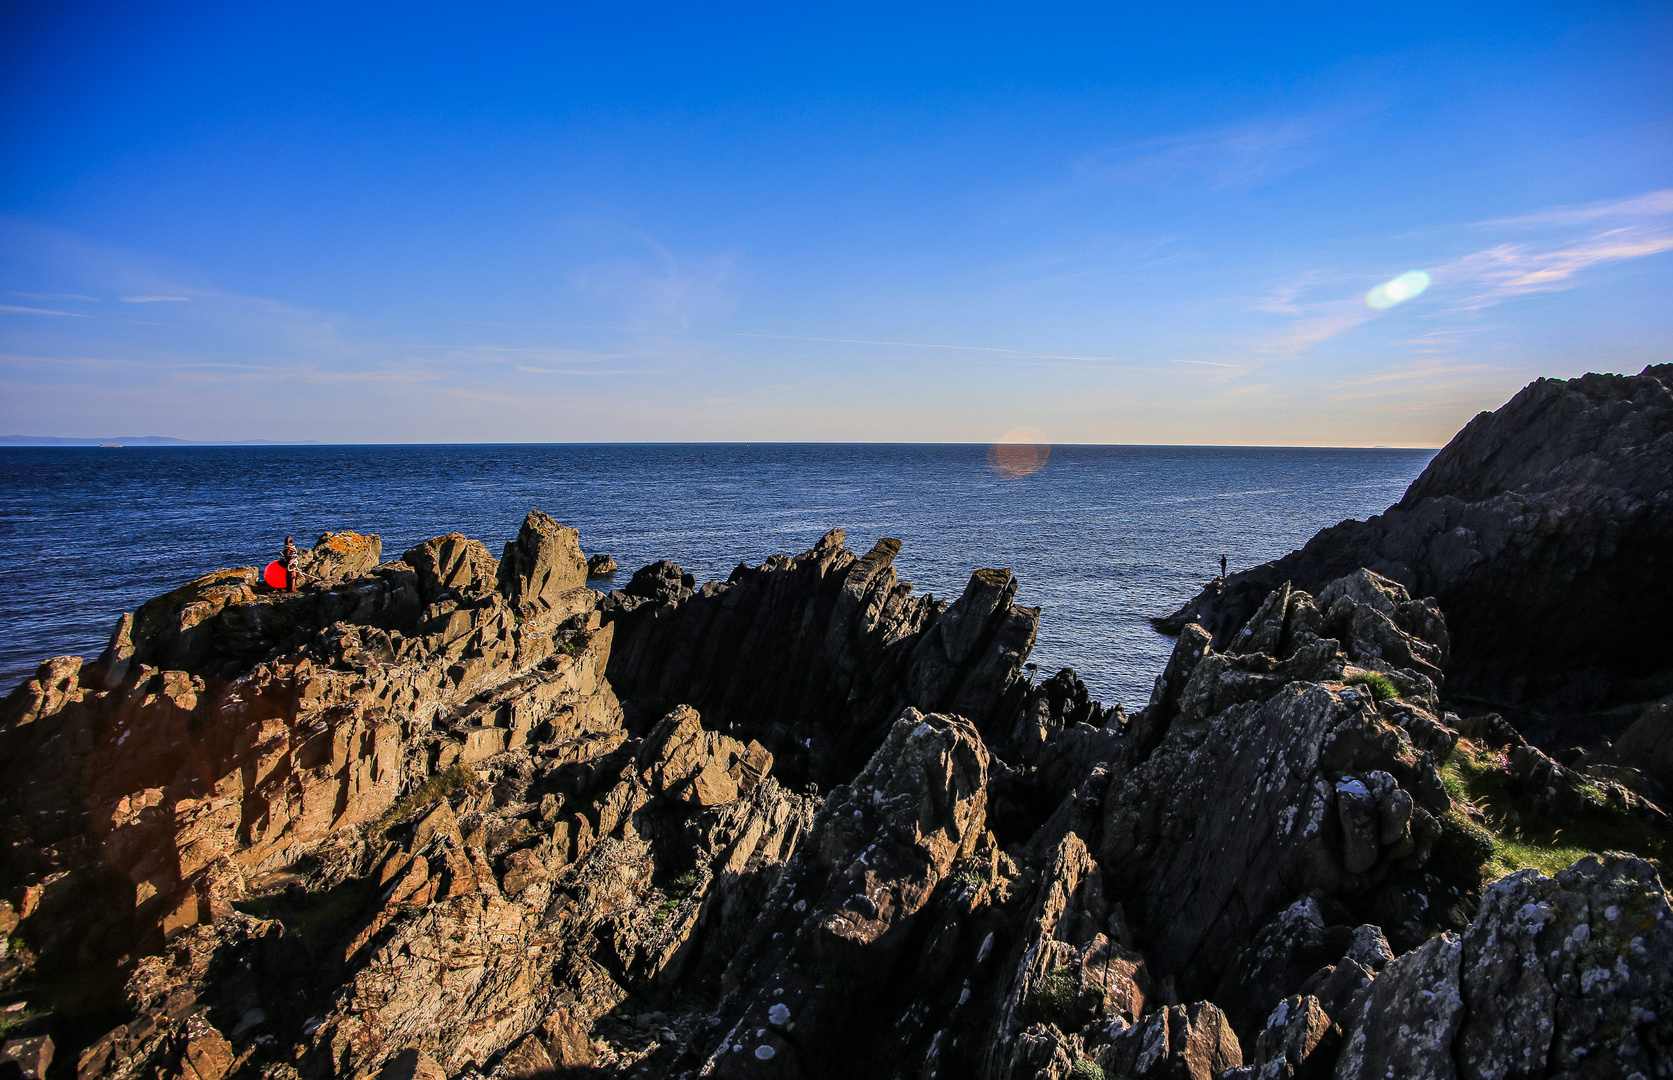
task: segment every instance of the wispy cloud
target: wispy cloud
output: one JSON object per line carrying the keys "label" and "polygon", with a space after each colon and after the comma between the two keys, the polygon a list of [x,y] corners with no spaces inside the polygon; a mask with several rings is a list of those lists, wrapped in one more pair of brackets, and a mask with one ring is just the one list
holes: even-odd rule
{"label": "wispy cloud", "polygon": [[166,302],[184,302],[189,301],[191,297],[180,295],[137,295],[133,296],[124,296],[120,298],[124,303],[139,304]]}
{"label": "wispy cloud", "polygon": [[1451,303],[1458,310],[1478,310],[1521,296],[1575,287],[1578,275],[1592,267],[1646,257],[1673,250],[1673,189],[1660,189],[1628,198],[1547,209],[1529,214],[1478,222],[1471,228],[1546,234],[1533,239],[1507,241],[1442,263],[1430,273],[1439,286],[1468,291]]}
{"label": "wispy cloud", "polygon": [[1340,275],[1313,268],[1273,287],[1269,293],[1256,299],[1250,306],[1255,311],[1281,315],[1304,315],[1303,299],[1323,285],[1340,284]]}
{"label": "wispy cloud", "polygon": [[[1637,196],[1473,223],[1452,232],[1460,241],[1484,229],[1523,235],[1441,260],[1426,268],[1432,284],[1424,299],[1406,304],[1434,318],[1470,315],[1518,298],[1577,287],[1592,268],[1673,251],[1673,189],[1662,189]],[[1258,338],[1251,347],[1256,354],[1280,358],[1296,357],[1381,316],[1364,303],[1364,292],[1396,269],[1386,265],[1363,272],[1315,269],[1299,274],[1252,301],[1250,309],[1290,319],[1285,325]],[[1465,324],[1443,324],[1427,329],[1421,342],[1406,342],[1431,350],[1464,332]]]}
{"label": "wispy cloud", "polygon": [[649,257],[619,257],[583,267],[570,274],[570,284],[577,290],[618,304],[634,319],[643,320],[647,326],[674,326],[685,330],[692,325],[733,311],[737,303],[729,288],[737,273],[737,256],[726,254],[703,257],[678,257],[643,233],[633,234],[650,252]]}
{"label": "wispy cloud", "polygon": [[90,317],[83,313],[33,307],[6,305],[0,305],[0,312],[15,314],[25,314],[84,318]]}
{"label": "wispy cloud", "polygon": [[1585,239],[1548,248],[1533,244],[1502,244],[1461,257],[1436,268],[1431,274],[1437,285],[1469,288],[1470,294],[1453,302],[1454,307],[1461,310],[1477,310],[1530,294],[1563,290],[1579,284],[1574,278],[1583,271],[1604,264],[1640,258],[1673,250],[1673,230],[1633,226],[1612,229]]}
{"label": "wispy cloud", "polygon": [[549,368],[515,365],[514,370],[520,373],[542,375],[568,375],[593,377],[602,376],[634,376],[662,374],[667,372],[642,369]]}
{"label": "wispy cloud", "polygon": [[1313,313],[1262,339],[1254,350],[1259,353],[1280,358],[1295,356],[1368,322],[1379,313],[1368,308],[1359,298],[1309,305]]}
{"label": "wispy cloud", "polygon": [[[1319,389],[1330,392],[1364,392],[1381,387],[1400,392],[1407,392],[1412,384],[1420,384],[1426,390],[1435,386],[1437,378],[1444,378],[1454,385],[1463,380],[1465,376],[1500,375],[1510,373],[1514,370],[1504,365],[1479,363],[1469,364],[1456,364],[1426,358],[1375,370],[1354,378],[1333,380],[1321,384]],[[1331,396],[1343,396],[1339,393]]]}
{"label": "wispy cloud", "polygon": [[1216,188],[1249,188],[1299,169],[1316,161],[1321,153],[1317,145],[1320,138],[1342,124],[1338,117],[1308,116],[1185,133],[1170,137],[1126,143],[1097,152],[1077,163],[1076,174],[1110,183],[1173,183],[1193,178]]}
{"label": "wispy cloud", "polygon": [[1504,226],[1544,226],[1577,224],[1609,219],[1625,219],[1636,221],[1673,217],[1673,189],[1660,189],[1641,195],[1574,206],[1556,207],[1526,215],[1488,220],[1476,223],[1477,228],[1486,228]]}
{"label": "wispy cloud", "polygon": [[316,385],[426,383],[438,381],[446,376],[441,372],[417,366],[368,368],[363,370],[330,370],[303,363],[265,363],[259,364],[212,361],[174,355],[155,357],[120,355],[47,355],[0,352],[0,362],[18,370],[67,368],[106,379],[139,374],[161,377],[161,381],[188,382],[237,382],[266,385],[288,383]]}

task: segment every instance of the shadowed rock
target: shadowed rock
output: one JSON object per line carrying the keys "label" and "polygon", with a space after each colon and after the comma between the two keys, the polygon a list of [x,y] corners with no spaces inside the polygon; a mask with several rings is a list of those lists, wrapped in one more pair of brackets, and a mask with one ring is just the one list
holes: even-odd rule
{"label": "shadowed rock", "polygon": [[1021,669],[1037,630],[1038,610],[1013,604],[1017,581],[1005,570],[977,571],[962,596],[952,603],[912,595],[911,586],[898,582],[892,564],[900,542],[884,538],[861,558],[846,550],[842,530],[832,530],[799,557],[775,556],[756,569],[740,565],[726,583],[710,583],[692,593],[689,578],[670,562],[642,568],[623,592],[610,594],[602,609],[619,633],[609,677],[620,693],[643,712],[658,716],[681,701],[693,704],[716,724],[759,740],[779,759],[781,772],[832,783],[858,770],[904,708],[959,713],[982,726],[1011,722],[1027,688]]}
{"label": "shadowed rock", "polygon": [[[1457,690],[1505,702],[1537,702],[1541,710],[1587,711],[1664,694],[1673,684],[1666,653],[1656,647],[1658,613],[1672,605],[1673,502],[1666,479],[1673,474],[1673,365],[1657,365],[1635,376],[1591,374],[1573,380],[1537,380],[1496,411],[1478,415],[1440,452],[1395,506],[1365,522],[1349,521],[1322,531],[1298,551],[1211,585],[1157,626],[1175,634],[1190,622],[1203,625],[1222,649],[1273,589],[1286,580],[1310,592],[1361,567],[1398,582],[1414,595],[1434,597],[1452,628],[1450,675]],[[1568,714],[1563,731],[1534,728],[1535,741],[1591,739],[1595,731]],[[1597,734],[1614,735],[1632,720],[1595,720]]]}

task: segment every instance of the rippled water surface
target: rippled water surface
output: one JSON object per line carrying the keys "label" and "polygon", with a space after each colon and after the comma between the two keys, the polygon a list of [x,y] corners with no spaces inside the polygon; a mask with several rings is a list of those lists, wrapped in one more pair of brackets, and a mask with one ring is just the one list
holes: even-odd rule
{"label": "rippled water surface", "polygon": [[701,580],[726,577],[737,563],[806,550],[829,527],[846,528],[850,548],[862,553],[882,535],[904,540],[897,570],[920,590],[955,597],[976,567],[1008,566],[1022,579],[1017,600],[1045,610],[1034,658],[1045,672],[1072,665],[1103,700],[1142,705],[1171,645],[1145,619],[1172,610],[1215,575],[1222,551],[1234,569],[1282,556],[1331,523],[1377,513],[1398,499],[1433,451],[1101,446],[1056,447],[1042,470],[1016,479],[996,476],[981,445],[662,444],[120,449],[0,449],[0,678],[7,689],[43,658],[58,654],[97,655],[119,613],[211,569],[268,562],[289,533],[306,545],[321,531],[348,529],[381,535],[386,559],[431,536],[456,531],[481,539],[497,554],[532,507],[580,530],[585,550],[614,554],[624,572],[659,558],[673,558]]}

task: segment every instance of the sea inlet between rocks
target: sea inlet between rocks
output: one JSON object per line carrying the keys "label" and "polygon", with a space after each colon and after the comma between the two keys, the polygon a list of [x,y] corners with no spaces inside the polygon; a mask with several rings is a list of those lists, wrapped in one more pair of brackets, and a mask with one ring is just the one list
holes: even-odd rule
{"label": "sea inlet between rocks", "polygon": [[829,528],[843,527],[861,552],[883,535],[904,541],[896,567],[918,590],[955,598],[976,566],[1008,566],[1020,579],[1019,601],[1045,609],[1033,658],[1044,672],[1074,666],[1097,699],[1142,705],[1173,644],[1153,631],[1146,617],[1172,611],[1216,574],[1222,552],[1234,571],[1283,555],[1329,524],[1378,513],[1397,500],[1433,456],[1430,450],[1123,446],[1059,446],[1038,472],[1015,478],[994,472],[985,446],[900,444],[654,444],[646,445],[482,445],[0,449],[0,683],[9,688],[49,655],[97,656],[118,614],[216,567],[266,564],[289,534],[305,547],[327,529],[379,534],[392,554],[441,532],[458,531],[498,546],[534,507],[579,530],[585,551],[615,556],[623,583],[633,569],[658,559],[674,559],[698,580],[725,579],[736,564],[804,550]]}

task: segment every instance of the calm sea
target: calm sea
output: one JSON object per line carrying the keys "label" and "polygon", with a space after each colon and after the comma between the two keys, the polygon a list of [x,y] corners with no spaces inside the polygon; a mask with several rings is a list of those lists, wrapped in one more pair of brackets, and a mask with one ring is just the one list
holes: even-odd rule
{"label": "calm sea", "polygon": [[1142,706],[1171,646],[1145,619],[1173,609],[1215,575],[1222,552],[1234,570],[1283,555],[1326,525],[1379,512],[1398,499],[1433,451],[1103,446],[1057,446],[1039,472],[1008,479],[990,470],[985,447],[966,445],[654,444],[650,445],[465,445],[248,448],[0,449],[0,686],[7,690],[49,655],[97,655],[119,613],[209,570],[269,562],[288,533],[305,545],[322,531],[348,529],[381,535],[386,559],[427,538],[454,530],[482,540],[497,554],[532,507],[580,530],[585,550],[613,554],[627,574],[647,562],[669,557],[702,580],[725,579],[736,563],[805,550],[829,527],[846,528],[849,547],[861,554],[882,535],[905,541],[896,568],[920,590],[955,598],[975,567],[1008,566],[1020,579],[1019,602],[1045,608],[1035,659],[1044,673],[1072,665],[1104,701]]}

